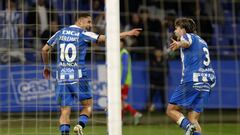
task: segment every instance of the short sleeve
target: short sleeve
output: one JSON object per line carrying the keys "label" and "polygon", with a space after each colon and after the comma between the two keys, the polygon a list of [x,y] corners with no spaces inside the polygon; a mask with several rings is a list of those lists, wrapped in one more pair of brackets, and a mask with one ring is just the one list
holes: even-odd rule
{"label": "short sleeve", "polygon": [[53,47],[57,42],[60,32],[61,31],[57,31],[47,42],[48,45]]}
{"label": "short sleeve", "polygon": [[183,35],[180,40],[183,41],[188,42],[190,46],[192,43],[192,36],[191,35],[187,33],[188,34]]}
{"label": "short sleeve", "polygon": [[84,35],[84,41],[88,42],[92,42],[96,43],[98,39],[99,36],[100,35],[93,32],[84,31],[85,32],[82,32],[83,37]]}

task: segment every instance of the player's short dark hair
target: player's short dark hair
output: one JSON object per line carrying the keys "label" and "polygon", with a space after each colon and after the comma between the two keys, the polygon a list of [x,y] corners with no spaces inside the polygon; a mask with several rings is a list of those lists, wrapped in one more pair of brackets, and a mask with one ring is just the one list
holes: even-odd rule
{"label": "player's short dark hair", "polygon": [[176,19],[175,23],[175,27],[178,26],[176,27],[184,28],[185,29],[187,33],[195,33],[196,31],[196,25],[194,21],[192,20],[194,19],[188,18],[182,17],[184,18],[180,18]]}
{"label": "player's short dark hair", "polygon": [[90,17],[92,16],[88,13],[77,13],[75,16],[75,20],[77,20],[81,18],[85,18]]}

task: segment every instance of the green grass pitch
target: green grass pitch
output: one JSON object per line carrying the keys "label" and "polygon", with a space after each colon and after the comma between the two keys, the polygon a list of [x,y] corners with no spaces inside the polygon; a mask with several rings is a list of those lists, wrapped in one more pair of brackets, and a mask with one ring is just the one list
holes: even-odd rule
{"label": "green grass pitch", "polygon": [[[6,114],[0,114],[0,135],[60,135],[58,128],[58,121],[59,113],[54,113],[51,115],[45,112],[43,113],[38,112],[37,114],[33,112],[34,113],[23,113],[25,114],[17,113],[13,113],[10,115]],[[142,120],[141,125],[135,126],[131,124],[132,120],[131,117],[127,116],[124,118],[123,135],[184,135],[184,131],[181,129],[174,123],[163,113],[156,112],[150,114],[145,112]],[[213,111],[207,111],[201,115],[200,121],[202,128],[202,135],[240,135],[240,110],[223,110],[219,111],[215,110]],[[106,119],[106,115],[99,115],[93,114],[93,115],[84,131],[86,133],[83,135],[107,135]],[[72,130],[76,121],[75,121],[78,116],[78,113],[73,113],[71,117],[71,135],[75,135]]]}
{"label": "green grass pitch", "polygon": [[[145,125],[135,126],[129,125],[127,126],[123,126],[123,135],[182,135],[184,134],[183,130],[177,127],[176,125],[172,124],[167,124],[163,125],[159,124],[160,125]],[[19,127],[9,128],[1,128],[0,131],[0,135],[61,135],[58,131],[58,127],[37,127],[39,128],[31,127],[27,127],[21,128],[20,124]],[[203,130],[202,135],[239,135],[240,133],[240,124],[204,124],[203,126]],[[107,127],[102,125],[95,126],[89,125],[85,130],[85,135],[107,135]],[[70,135],[74,135],[72,131]]]}

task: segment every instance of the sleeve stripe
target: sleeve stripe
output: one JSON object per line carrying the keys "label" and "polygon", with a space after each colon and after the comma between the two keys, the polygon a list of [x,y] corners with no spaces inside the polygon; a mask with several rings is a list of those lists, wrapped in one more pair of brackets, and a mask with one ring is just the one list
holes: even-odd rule
{"label": "sleeve stripe", "polygon": [[187,35],[183,35],[181,38],[182,41],[190,42],[189,43],[190,46],[192,43],[192,38],[190,34],[185,34]]}
{"label": "sleeve stripe", "polygon": [[99,35],[92,32],[83,32],[82,34],[89,37],[96,39],[97,39]]}
{"label": "sleeve stripe", "polygon": [[190,46],[192,43],[192,39],[190,34],[187,34],[187,36],[189,40]]}
{"label": "sleeve stripe", "polygon": [[57,35],[60,31],[61,30],[58,31],[46,42],[49,43],[49,41]]}

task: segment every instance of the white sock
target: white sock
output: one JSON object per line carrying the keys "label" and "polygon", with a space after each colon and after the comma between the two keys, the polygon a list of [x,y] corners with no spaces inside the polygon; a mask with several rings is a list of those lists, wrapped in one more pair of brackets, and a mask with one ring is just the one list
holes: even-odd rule
{"label": "white sock", "polygon": [[181,116],[177,121],[177,125],[178,123],[179,127],[185,117],[183,116]]}

